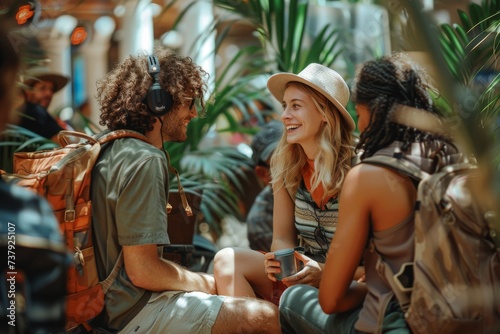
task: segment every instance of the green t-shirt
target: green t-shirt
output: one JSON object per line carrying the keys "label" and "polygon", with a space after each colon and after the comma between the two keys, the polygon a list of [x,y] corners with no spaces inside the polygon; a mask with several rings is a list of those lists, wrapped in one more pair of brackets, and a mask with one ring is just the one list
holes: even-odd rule
{"label": "green t-shirt", "polygon": [[[167,231],[167,215],[166,208],[168,197],[168,167],[165,155],[161,150],[140,140],[132,138],[124,138],[105,145],[92,173],[91,194],[93,209],[94,242],[99,279],[103,280],[109,275],[118,258],[122,246],[150,244],[164,245],[169,243]],[[106,295],[105,310],[99,318],[98,324],[103,324],[109,329],[118,330],[122,328],[143,308],[152,293],[134,286],[128,277],[123,267]]]}

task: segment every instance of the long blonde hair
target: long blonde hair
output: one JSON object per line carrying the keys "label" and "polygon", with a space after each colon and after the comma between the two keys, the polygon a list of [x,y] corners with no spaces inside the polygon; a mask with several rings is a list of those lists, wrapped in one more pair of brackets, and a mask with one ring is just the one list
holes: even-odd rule
{"label": "long blonde hair", "polygon": [[[306,85],[298,82],[290,82],[287,87],[291,84],[295,85],[306,94],[310,95],[316,108],[326,119],[318,141],[319,149],[314,161],[314,172],[311,181],[311,193],[321,184],[324,190],[324,199],[338,195],[346,175],[351,166],[351,160],[354,154],[352,133],[347,128],[337,108],[323,95]],[[290,195],[294,196],[302,180],[302,168],[307,162],[307,157],[300,144],[288,144],[285,131],[272,155],[271,162],[271,172],[273,188],[278,189],[285,186]]]}

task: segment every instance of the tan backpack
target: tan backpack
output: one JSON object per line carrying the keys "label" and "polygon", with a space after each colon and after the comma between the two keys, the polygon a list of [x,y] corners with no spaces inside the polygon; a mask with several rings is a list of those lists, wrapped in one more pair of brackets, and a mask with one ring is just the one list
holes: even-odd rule
{"label": "tan backpack", "polygon": [[[3,174],[3,178],[14,181],[19,185],[29,188],[48,200],[52,207],[64,237],[67,248],[73,255],[74,266],[70,268],[67,274],[66,309],[66,324],[65,329],[68,331],[81,325],[89,328],[87,322],[95,317],[104,309],[104,296],[116,277],[123,263],[121,255],[111,274],[103,282],[99,282],[95,260],[91,226],[92,206],[90,198],[91,173],[93,167],[97,160],[103,144],[119,138],[132,137],[148,142],[147,138],[139,133],[127,130],[118,130],[110,132],[104,132],[96,137],[92,137],[79,132],[61,131],[59,135],[60,142],[66,143],[65,147],[42,151],[14,153],[14,174]],[[78,144],[68,144],[70,138],[82,138]]]}
{"label": "tan backpack", "polygon": [[386,166],[419,180],[415,216],[415,253],[413,263],[407,263],[395,274],[379,254],[378,268],[390,285],[402,308],[407,322],[413,333],[436,333],[440,334],[461,333],[500,333],[500,245],[498,229],[493,223],[498,217],[493,210],[485,208],[478,197],[474,196],[470,186],[477,180],[479,171],[476,165],[465,163],[448,165],[435,174],[429,175],[407,161],[391,157],[375,155],[362,161],[365,163]]}

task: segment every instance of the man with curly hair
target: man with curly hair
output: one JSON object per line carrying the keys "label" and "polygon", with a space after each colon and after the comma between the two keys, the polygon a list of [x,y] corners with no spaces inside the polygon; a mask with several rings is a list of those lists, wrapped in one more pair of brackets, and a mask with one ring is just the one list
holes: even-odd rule
{"label": "man with curly hair", "polygon": [[101,281],[109,275],[122,251],[124,263],[106,296],[105,309],[93,324],[109,332],[140,333],[279,333],[278,312],[275,306],[267,302],[249,298],[231,298],[217,295],[214,277],[208,274],[192,272],[174,263],[160,258],[162,246],[169,243],[167,231],[167,206],[169,183],[169,166],[162,148],[164,141],[181,142],[185,140],[188,123],[198,115],[193,101],[198,100],[204,109],[203,97],[207,88],[205,80],[207,73],[189,58],[180,56],[165,47],[156,47],[153,55],[129,56],[98,83],[98,97],[101,107],[100,124],[111,130],[124,129],[133,130],[144,135],[149,142],[133,138],[118,139],[105,146],[93,170],[92,190],[95,255]]}

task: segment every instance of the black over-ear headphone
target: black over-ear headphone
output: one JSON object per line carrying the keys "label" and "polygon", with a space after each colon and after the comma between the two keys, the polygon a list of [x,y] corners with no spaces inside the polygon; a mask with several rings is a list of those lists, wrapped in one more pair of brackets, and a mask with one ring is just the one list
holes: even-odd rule
{"label": "black over-ear headphone", "polygon": [[145,98],[147,106],[149,111],[153,116],[158,117],[164,116],[167,112],[171,110],[173,105],[173,99],[172,95],[165,90],[161,88],[159,81],[160,65],[158,59],[156,55],[149,55],[147,60],[148,62],[148,70],[149,74],[153,77],[154,81],[152,85],[149,89]]}

